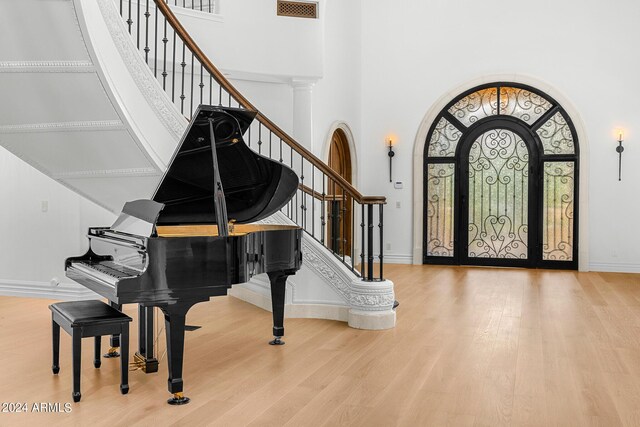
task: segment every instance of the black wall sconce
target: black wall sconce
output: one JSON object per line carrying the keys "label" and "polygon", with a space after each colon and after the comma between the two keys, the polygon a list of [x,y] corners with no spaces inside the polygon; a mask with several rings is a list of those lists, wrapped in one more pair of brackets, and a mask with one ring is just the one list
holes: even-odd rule
{"label": "black wall sconce", "polygon": [[619,155],[619,181],[621,181],[621,162],[622,154],[624,150],[624,148],[622,144],[623,142],[623,133],[621,130],[619,133],[618,144],[617,148],[616,146],[616,151]]}
{"label": "black wall sconce", "polygon": [[388,138],[387,140],[388,144],[389,152],[388,150],[389,164],[389,182],[392,182],[392,160],[395,154],[393,150],[393,142],[392,138]]}

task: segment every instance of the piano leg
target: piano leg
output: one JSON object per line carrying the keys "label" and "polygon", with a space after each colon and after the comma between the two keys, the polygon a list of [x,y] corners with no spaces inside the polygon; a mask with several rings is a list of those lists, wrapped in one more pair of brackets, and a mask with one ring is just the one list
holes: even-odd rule
{"label": "piano leg", "polygon": [[138,339],[139,351],[134,355],[134,359],[137,365],[142,367],[142,370],[146,373],[153,373],[158,371],[158,361],[154,356],[154,326],[153,307],[148,307],[143,305],[139,305],[138,310],[138,317],[139,321],[138,326]]}
{"label": "piano leg", "polygon": [[[120,346],[120,335],[112,335],[110,338],[110,347],[106,354],[103,355],[104,358],[113,358],[121,356],[118,350]],[[122,310],[122,305],[109,301],[110,306],[120,311]]]}
{"label": "piano leg", "polygon": [[196,303],[209,300],[208,298],[203,300],[187,301],[182,301],[161,306],[160,307],[164,314],[165,318],[165,323],[167,354],[168,368],[169,375],[168,380],[168,390],[174,396],[166,402],[172,405],[180,405],[188,403],[190,399],[183,395],[183,381],[182,377],[184,345],[186,313]]}
{"label": "piano leg", "polygon": [[283,345],[286,343],[280,339],[284,336],[284,326],[283,328],[284,316],[285,299],[286,283],[287,277],[294,273],[283,271],[279,271],[275,272],[268,272],[268,276],[270,280],[271,288],[273,323],[273,331],[274,339],[268,343],[271,345]]}

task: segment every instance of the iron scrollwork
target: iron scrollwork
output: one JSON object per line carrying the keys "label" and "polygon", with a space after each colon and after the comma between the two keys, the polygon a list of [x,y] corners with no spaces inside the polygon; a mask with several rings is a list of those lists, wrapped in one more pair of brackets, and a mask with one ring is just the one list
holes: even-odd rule
{"label": "iron scrollwork", "polygon": [[575,150],[573,136],[570,128],[562,114],[557,112],[537,130],[537,132],[543,144],[544,154],[550,155],[557,154],[574,154]]}
{"label": "iron scrollwork", "polygon": [[428,232],[427,241],[427,252],[429,256],[452,257],[454,249],[454,181],[455,163],[446,163],[444,164],[432,164],[428,165],[428,171],[427,186],[428,190],[427,211],[427,228]]}
{"label": "iron scrollwork", "polygon": [[524,141],[514,132],[504,129],[493,129],[484,133],[473,143],[469,156],[469,192],[468,257],[473,258],[513,258],[526,259],[528,255],[528,228],[527,207],[529,151]]}
{"label": "iron scrollwork", "polygon": [[552,104],[540,95],[529,91],[525,89],[510,87],[500,87],[500,107],[499,114],[512,116],[520,119],[530,125],[552,107]]}
{"label": "iron scrollwork", "polygon": [[429,143],[428,156],[431,157],[451,157],[455,155],[457,145],[460,139],[462,132],[450,123],[445,118],[441,118],[434,129]]}
{"label": "iron scrollwork", "polygon": [[477,91],[470,94],[461,99],[448,109],[449,112],[462,123],[466,126],[469,126],[481,119],[489,116],[496,115],[498,110],[497,90],[495,87]]}
{"label": "iron scrollwork", "polygon": [[573,237],[574,205],[574,162],[544,162],[544,187],[543,216],[543,251],[542,255],[544,260],[571,261],[573,257]]}

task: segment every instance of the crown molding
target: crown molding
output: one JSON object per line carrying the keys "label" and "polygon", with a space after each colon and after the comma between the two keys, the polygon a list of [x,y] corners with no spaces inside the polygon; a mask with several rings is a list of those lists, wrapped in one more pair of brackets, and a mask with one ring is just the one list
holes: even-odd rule
{"label": "crown molding", "polygon": [[84,178],[95,178],[118,177],[130,177],[153,176],[159,176],[162,174],[159,170],[152,168],[129,168],[125,169],[92,170],[82,171],[75,171],[55,173],[51,175],[54,180],[62,180]]}
{"label": "crown molding", "polygon": [[91,61],[83,60],[50,60],[46,61],[4,61],[0,62],[0,73],[95,73],[96,69]]}
{"label": "crown molding", "polygon": [[0,126],[0,134],[29,133],[61,132],[86,131],[101,131],[126,130],[125,124],[118,120],[107,120],[103,121],[88,121],[66,122],[42,123],[37,123],[14,125],[4,125]]}

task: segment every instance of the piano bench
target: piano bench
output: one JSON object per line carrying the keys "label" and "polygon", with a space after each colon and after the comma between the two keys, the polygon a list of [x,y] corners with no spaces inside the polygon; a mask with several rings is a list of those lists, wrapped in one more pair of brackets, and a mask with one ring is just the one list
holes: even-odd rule
{"label": "piano bench", "polygon": [[85,337],[95,337],[94,367],[99,368],[101,364],[100,353],[101,339],[102,335],[120,335],[121,349],[121,382],[120,389],[122,394],[127,394],[129,389],[128,382],[129,324],[132,320],[129,316],[98,300],[90,300],[53,303],[49,307],[52,312],[53,358],[52,372],[57,375],[59,371],[59,355],[60,327],[72,336],[73,374],[73,391],[72,395],[74,402],[79,402],[81,398],[80,387],[81,357],[81,339]]}

